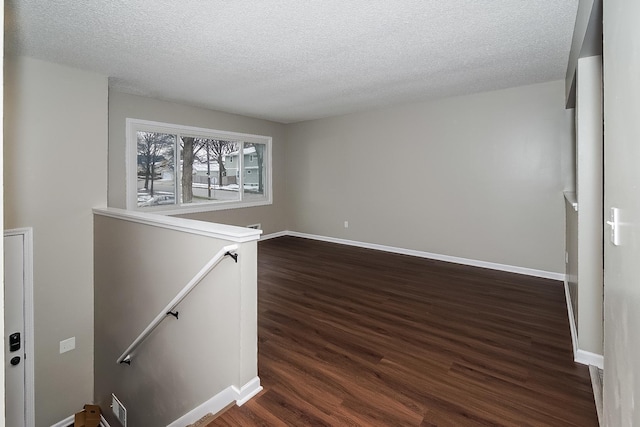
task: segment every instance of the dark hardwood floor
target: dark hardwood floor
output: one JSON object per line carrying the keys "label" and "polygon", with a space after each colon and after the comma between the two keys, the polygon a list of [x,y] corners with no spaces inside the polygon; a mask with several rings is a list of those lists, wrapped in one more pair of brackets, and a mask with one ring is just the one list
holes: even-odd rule
{"label": "dark hardwood floor", "polygon": [[232,407],[208,426],[302,425],[367,426],[598,426],[588,368],[573,362],[563,286],[560,282],[382,252],[289,237],[259,242],[258,292],[259,328],[259,375],[265,390],[241,407]]}

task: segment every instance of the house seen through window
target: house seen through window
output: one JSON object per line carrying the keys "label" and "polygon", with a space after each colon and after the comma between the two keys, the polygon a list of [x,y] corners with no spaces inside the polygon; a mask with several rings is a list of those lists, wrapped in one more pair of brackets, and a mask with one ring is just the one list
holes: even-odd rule
{"label": "house seen through window", "polygon": [[234,133],[153,122],[127,119],[128,165],[128,183],[127,208],[142,210],[177,210],[189,212],[271,204],[271,166],[270,162],[271,138],[262,136]]}

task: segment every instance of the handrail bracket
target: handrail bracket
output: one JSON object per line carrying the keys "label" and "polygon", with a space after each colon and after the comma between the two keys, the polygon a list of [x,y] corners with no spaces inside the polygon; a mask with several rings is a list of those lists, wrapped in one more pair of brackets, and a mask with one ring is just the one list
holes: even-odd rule
{"label": "handrail bracket", "polygon": [[175,309],[180,303],[203,279],[225,256],[231,256],[237,264],[238,260],[238,254],[234,252],[239,248],[236,244],[222,247],[182,289],[149,324],[127,348],[115,362],[120,363],[131,364],[131,355],[134,351],[165,318],[169,315],[173,316],[178,320],[179,312]]}
{"label": "handrail bracket", "polygon": [[233,258],[236,263],[238,262],[238,254],[236,253],[230,252],[232,251],[228,251],[223,255],[227,256],[231,256],[229,257]]}

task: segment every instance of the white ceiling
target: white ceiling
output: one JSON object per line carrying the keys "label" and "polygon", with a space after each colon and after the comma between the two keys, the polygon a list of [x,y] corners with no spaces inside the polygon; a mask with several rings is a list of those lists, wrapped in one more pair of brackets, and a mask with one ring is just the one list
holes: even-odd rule
{"label": "white ceiling", "polygon": [[6,0],[5,36],[7,52],[39,58],[108,75],[111,89],[288,123],[438,97],[465,94],[560,79],[565,76],[578,0],[184,0]]}

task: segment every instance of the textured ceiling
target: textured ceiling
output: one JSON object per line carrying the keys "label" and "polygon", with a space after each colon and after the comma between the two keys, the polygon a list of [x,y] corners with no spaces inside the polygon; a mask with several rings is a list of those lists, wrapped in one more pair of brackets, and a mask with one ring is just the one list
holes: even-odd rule
{"label": "textured ceiling", "polygon": [[278,0],[108,0],[6,0],[5,36],[7,52],[35,57],[107,75],[112,89],[288,123],[370,109],[394,104],[517,86],[564,78],[569,53],[578,0]]}

